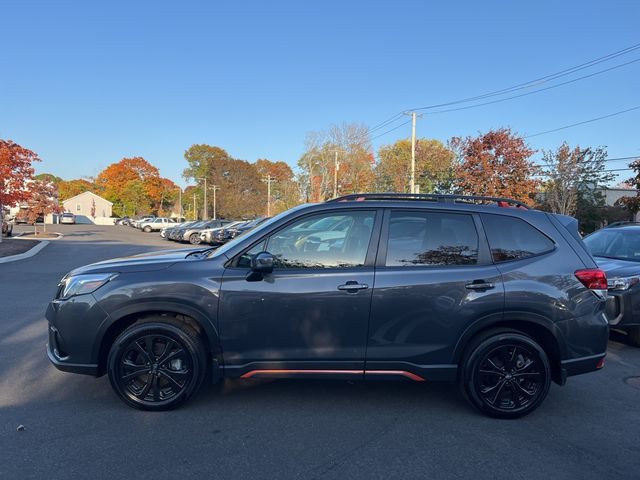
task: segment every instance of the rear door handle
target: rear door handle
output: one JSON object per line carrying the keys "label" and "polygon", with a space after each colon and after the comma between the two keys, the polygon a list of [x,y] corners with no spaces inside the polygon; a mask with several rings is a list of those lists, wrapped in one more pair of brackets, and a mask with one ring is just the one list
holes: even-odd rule
{"label": "rear door handle", "polygon": [[486,282],[481,280],[476,280],[472,282],[465,285],[465,288],[472,290],[484,290],[491,289],[495,288],[495,284],[490,282]]}
{"label": "rear door handle", "polygon": [[346,291],[351,293],[355,293],[359,290],[367,289],[369,288],[367,284],[361,284],[355,281],[349,281],[345,283],[347,284],[340,285],[336,288],[339,290]]}

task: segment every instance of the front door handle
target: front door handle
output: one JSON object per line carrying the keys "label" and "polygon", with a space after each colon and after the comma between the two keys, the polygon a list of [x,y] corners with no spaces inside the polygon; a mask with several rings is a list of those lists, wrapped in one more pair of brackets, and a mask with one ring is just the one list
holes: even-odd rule
{"label": "front door handle", "polygon": [[472,290],[484,290],[491,289],[495,288],[495,284],[490,282],[486,282],[482,280],[476,280],[472,282],[465,285],[465,288]]}
{"label": "front door handle", "polygon": [[346,292],[354,293],[358,291],[359,290],[367,289],[369,288],[367,284],[361,284],[355,281],[349,281],[345,283],[347,284],[340,285],[336,288],[339,290],[348,291]]}

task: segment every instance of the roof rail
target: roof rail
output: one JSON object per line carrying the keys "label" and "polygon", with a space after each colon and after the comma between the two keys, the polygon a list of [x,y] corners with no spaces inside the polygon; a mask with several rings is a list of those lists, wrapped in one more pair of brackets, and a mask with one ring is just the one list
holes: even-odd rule
{"label": "roof rail", "polygon": [[388,200],[411,201],[425,201],[455,203],[494,203],[500,206],[513,206],[525,209],[531,209],[529,206],[522,202],[513,199],[497,197],[447,194],[422,194],[400,193],[359,193],[355,194],[349,194],[326,201],[330,202],[361,201],[372,200]]}

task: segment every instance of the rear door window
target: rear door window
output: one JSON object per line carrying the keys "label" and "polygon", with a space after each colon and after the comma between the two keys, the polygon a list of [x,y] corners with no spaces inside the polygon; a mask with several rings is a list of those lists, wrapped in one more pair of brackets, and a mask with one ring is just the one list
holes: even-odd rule
{"label": "rear door window", "polygon": [[481,217],[494,262],[502,262],[526,258],[552,251],[556,246],[551,239],[527,222],[519,218],[502,215],[482,214]]}
{"label": "rear door window", "polygon": [[478,236],[472,215],[445,212],[411,211],[393,210],[390,216],[387,246],[386,266],[431,266],[474,265],[478,263]]}

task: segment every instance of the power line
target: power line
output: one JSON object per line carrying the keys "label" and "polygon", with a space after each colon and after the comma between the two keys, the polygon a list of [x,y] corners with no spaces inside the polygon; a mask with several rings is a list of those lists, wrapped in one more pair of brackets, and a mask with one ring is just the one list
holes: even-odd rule
{"label": "power line", "polygon": [[626,48],[589,61],[579,65],[532,80],[499,90],[476,96],[428,106],[415,109],[418,110],[431,109],[479,100],[531,87],[535,85],[559,78],[610,60],[634,51],[640,48],[640,44],[636,44]]}
{"label": "power line", "polygon": [[[474,101],[492,97],[535,86],[535,85],[557,79],[594,66],[599,64],[640,49],[640,43],[629,46],[623,49],[569,68],[538,78],[502,89],[475,96],[438,104],[411,109],[414,110],[425,110]],[[634,60],[570,80],[558,84],[513,96],[488,102],[452,109],[441,110],[433,113],[444,113],[478,107],[501,102],[525,96],[555,88],[613,70],[640,61],[640,58]],[[372,127],[365,132],[362,136],[367,136],[374,132],[392,124],[402,118],[403,112],[399,112],[386,120]],[[387,134],[406,124],[406,122],[396,127],[374,137],[371,140]]]}
{"label": "power line", "polygon": [[429,115],[453,112],[499,103],[518,98],[531,95],[563,86],[569,84],[614,70],[628,65],[640,61],[640,57],[633,60],[586,75],[553,85],[528,92],[477,104],[431,112]]}
{"label": "power line", "polygon": [[407,125],[407,124],[411,123],[412,120],[408,120],[397,126],[393,128],[375,136],[370,139],[371,141],[378,138],[383,136],[389,133],[398,129],[403,126]]}
{"label": "power line", "polygon": [[602,116],[579,122],[571,124],[548,130],[525,136],[522,138],[530,138],[562,130],[585,124],[590,123],[622,114],[640,109],[640,105],[634,107]]}
{"label": "power line", "polygon": [[[633,160],[640,159],[640,153],[639,155],[633,156],[622,157],[606,158],[602,160],[603,162],[618,161],[629,160]],[[546,163],[541,166],[556,166],[557,164],[558,163],[554,163],[548,164]],[[536,160],[533,161],[535,161],[542,162],[543,160],[544,159],[540,159]],[[578,162],[581,163],[583,162]]]}

